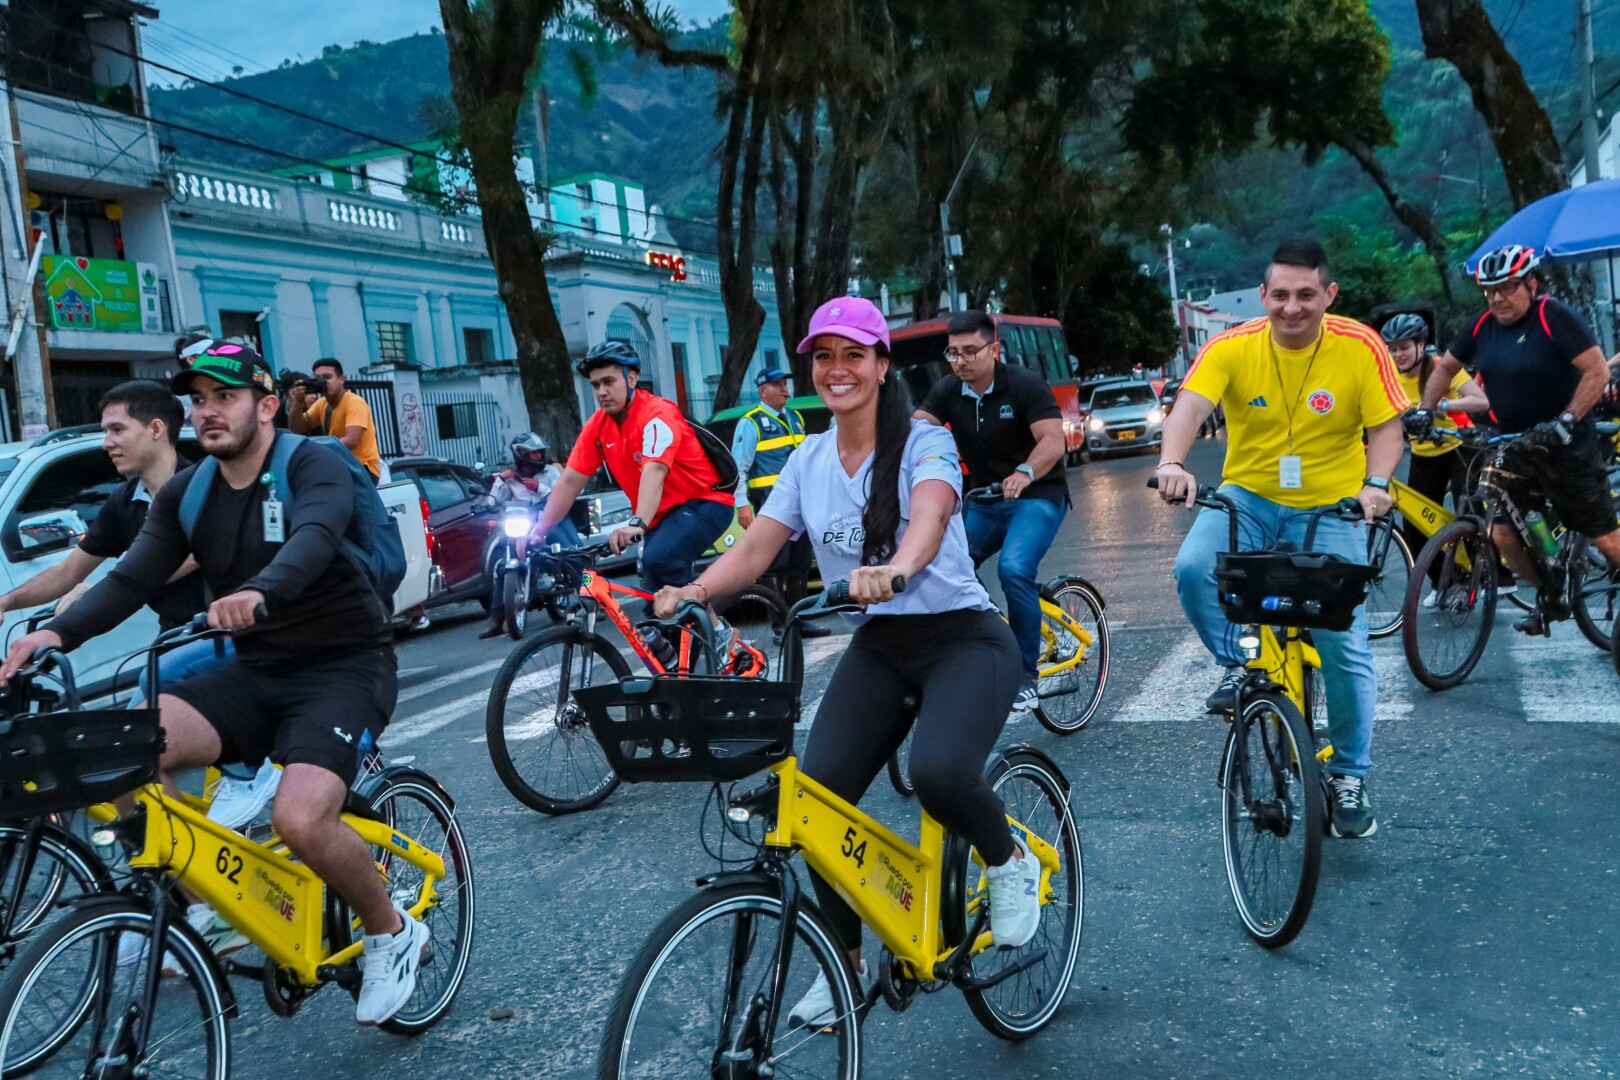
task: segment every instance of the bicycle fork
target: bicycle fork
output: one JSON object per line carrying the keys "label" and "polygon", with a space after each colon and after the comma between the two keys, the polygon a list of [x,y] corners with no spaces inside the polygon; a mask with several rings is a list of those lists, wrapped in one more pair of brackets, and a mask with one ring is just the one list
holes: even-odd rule
{"label": "bicycle fork", "polygon": [[755,994],[747,1003],[747,1012],[732,1038],[738,993],[757,938],[753,918],[740,918],[733,930],[724,1007],[717,1036],[717,1049],[711,1073],[715,1077],[768,1075],[773,1054],[774,1035],[787,985],[802,889],[790,869],[778,863],[762,868],[776,881],[781,907],[778,938],[774,945],[769,991],[766,995]]}

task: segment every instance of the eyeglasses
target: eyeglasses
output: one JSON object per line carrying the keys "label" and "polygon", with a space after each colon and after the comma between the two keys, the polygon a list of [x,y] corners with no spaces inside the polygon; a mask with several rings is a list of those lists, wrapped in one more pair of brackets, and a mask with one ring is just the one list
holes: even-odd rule
{"label": "eyeglasses", "polygon": [[947,348],[943,354],[946,360],[952,364],[963,360],[973,360],[982,350],[996,346],[997,342],[992,341],[974,347],[962,349],[955,349]]}
{"label": "eyeglasses", "polygon": [[1510,294],[1520,287],[1524,286],[1524,282],[1517,280],[1482,287],[1483,296],[1488,300],[1495,297]]}

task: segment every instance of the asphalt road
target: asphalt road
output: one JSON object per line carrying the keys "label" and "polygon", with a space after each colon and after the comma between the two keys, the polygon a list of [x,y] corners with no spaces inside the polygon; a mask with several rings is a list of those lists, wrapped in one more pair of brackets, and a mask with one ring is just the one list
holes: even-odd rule
{"label": "asphalt road", "polygon": [[[1005,733],[1049,751],[1071,778],[1085,850],[1085,934],[1075,984],[1054,1024],[1031,1041],[1009,1045],[983,1031],[954,991],[922,998],[903,1016],[876,1009],[865,1028],[869,1077],[1067,1076],[1188,1077],[1298,1073],[1367,1076],[1606,1076],[1620,1068],[1619,830],[1620,678],[1569,623],[1549,641],[1518,639],[1501,613],[1487,656],[1468,684],[1442,695],[1423,690],[1406,671],[1396,638],[1375,644],[1381,685],[1371,793],[1382,827],[1367,841],[1328,841],[1315,909],[1301,937],[1275,954],[1252,945],[1235,916],[1222,869],[1214,772],[1222,729],[1199,711],[1215,673],[1178,611],[1168,572],[1190,515],[1156,503],[1142,485],[1154,459],[1138,456],[1070,470],[1075,506],[1043,570],[1079,572],[1105,593],[1115,648],[1105,702],[1089,730],[1062,740],[1024,719]],[[554,819],[525,810],[497,783],[481,737],[487,689],[511,642],[474,640],[480,614],[472,608],[400,643],[401,708],[382,743],[393,761],[413,757],[451,790],[474,854],[479,918],[472,967],[451,1016],[414,1042],[355,1027],[349,998],[328,989],[290,1021],[272,1017],[254,986],[242,983],[234,1037],[241,1077],[350,1076],[584,1077],[591,1074],[604,1020],[625,965],[658,920],[711,868],[697,841],[703,787],[626,785],[598,810]],[[864,804],[881,819],[916,820],[880,779]],[[1190,458],[1213,481],[1224,443],[1202,442]],[[839,640],[816,643],[822,678]]]}

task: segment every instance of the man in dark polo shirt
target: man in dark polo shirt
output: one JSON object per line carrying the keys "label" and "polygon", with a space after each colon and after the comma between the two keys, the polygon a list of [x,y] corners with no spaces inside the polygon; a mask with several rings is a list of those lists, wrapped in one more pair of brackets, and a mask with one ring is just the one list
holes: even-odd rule
{"label": "man in dark polo shirt", "polygon": [[[110,389],[99,402],[104,448],[125,482],[101,507],[80,544],[61,561],[0,598],[0,614],[30,608],[61,598],[56,611],[63,612],[88,588],[83,582],[105,559],[122,557],[139,534],[153,497],[182,464],[176,451],[184,414],[176,397],[161,383],[135,379]],[[195,574],[196,563],[188,561],[150,603],[164,630],[184,623],[205,607],[201,575]]]}
{"label": "man in dark polo shirt", "polygon": [[947,353],[954,373],[938,381],[914,416],[951,429],[966,467],[968,489],[1001,483],[1004,497],[998,502],[970,501],[963,510],[971,554],[977,566],[1000,550],[999,575],[1010,626],[1020,646],[1024,677],[1013,708],[1029,712],[1037,705],[1037,662],[1040,650],[1039,563],[1055,537],[1070,503],[1062,461],[1065,445],[1060,409],[1050,388],[1039,374],[1021,366],[1001,363],[994,321],[982,311],[969,311],[954,316],[949,324]]}

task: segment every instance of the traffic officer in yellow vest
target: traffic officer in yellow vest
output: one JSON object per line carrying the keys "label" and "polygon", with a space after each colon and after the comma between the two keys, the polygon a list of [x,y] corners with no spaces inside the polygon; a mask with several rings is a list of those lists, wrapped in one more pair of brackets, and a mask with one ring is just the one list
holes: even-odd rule
{"label": "traffic officer in yellow vest", "polygon": [[[756,510],[763,505],[789,458],[806,437],[803,416],[785,405],[789,396],[788,373],[778,368],[767,368],[755,378],[761,404],[745,413],[738,421],[731,449],[740,474],[735,499],[739,524],[745,529],[751,525]],[[805,595],[812,550],[808,537],[801,536],[785,545],[768,572],[780,579],[784,596],[790,605]],[[800,630],[812,632],[805,636],[817,636],[814,631],[826,628],[806,623]]]}

